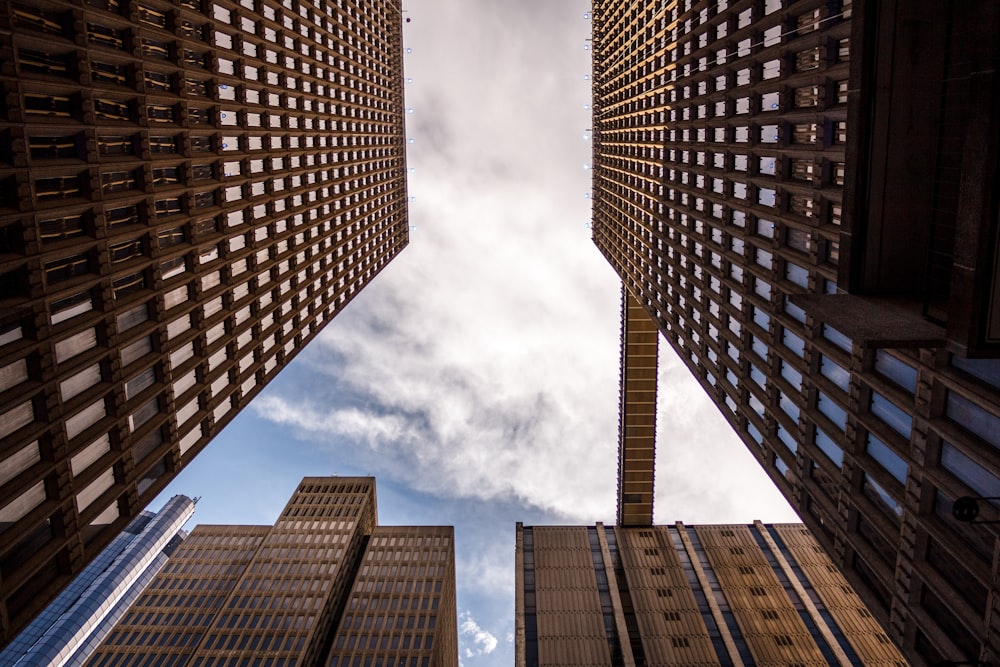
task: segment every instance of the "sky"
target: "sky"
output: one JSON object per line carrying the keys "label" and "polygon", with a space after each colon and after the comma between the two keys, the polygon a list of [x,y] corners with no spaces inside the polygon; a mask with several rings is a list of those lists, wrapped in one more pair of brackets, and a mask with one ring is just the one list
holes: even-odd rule
{"label": "sky", "polygon": [[[460,653],[464,667],[513,665],[514,524],[614,523],[617,462],[620,281],[590,239],[589,104],[589,3],[576,0],[407,0],[404,32],[407,107],[414,109],[407,117],[411,238],[410,243],[178,477],[150,507],[156,510],[173,493],[200,497],[193,523],[272,524],[303,475],[374,475],[377,481],[380,524],[455,525]],[[655,510],[656,523],[783,522],[798,519],[668,345],[661,341]]]}

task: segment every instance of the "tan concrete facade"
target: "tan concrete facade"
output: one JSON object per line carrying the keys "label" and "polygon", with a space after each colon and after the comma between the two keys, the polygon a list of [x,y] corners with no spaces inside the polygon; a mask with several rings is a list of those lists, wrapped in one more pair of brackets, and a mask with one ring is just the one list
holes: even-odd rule
{"label": "tan concrete facade", "polygon": [[518,623],[524,622],[525,632],[517,635],[515,663],[518,667],[545,665],[876,665],[903,667],[905,660],[803,525],[765,525],[758,522],[752,525],[612,527],[599,524],[593,527],[518,526],[518,559],[522,566],[517,611]]}
{"label": "tan concrete facade", "polygon": [[128,3],[116,0],[0,2],[0,84],[4,97],[0,119],[0,644],[4,643],[135,515],[405,246],[408,240],[400,3],[365,0],[347,3],[256,0],[145,0]]}
{"label": "tan concrete facade", "polygon": [[350,667],[360,663],[397,667],[456,667],[458,658],[453,528],[449,527],[379,527],[377,521],[373,478],[305,478],[274,526],[198,526],[166,566],[88,662],[88,667],[137,664],[146,660],[174,665],[246,665]]}

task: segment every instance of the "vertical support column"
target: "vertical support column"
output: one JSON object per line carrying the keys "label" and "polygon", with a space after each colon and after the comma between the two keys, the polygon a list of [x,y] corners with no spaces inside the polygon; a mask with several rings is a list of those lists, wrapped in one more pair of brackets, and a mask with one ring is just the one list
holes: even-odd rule
{"label": "vertical support column", "polygon": [[619,452],[618,475],[618,524],[624,526],[651,526],[653,521],[653,502],[655,447],[658,337],[657,327],[641,305],[623,285],[622,302]]}
{"label": "vertical support column", "polygon": [[630,637],[627,626],[616,574],[614,561],[611,556],[604,525],[598,521],[596,528],[604,563],[604,569],[607,576],[609,592],[613,609],[615,626],[622,653],[624,667],[637,667],[632,649]]}

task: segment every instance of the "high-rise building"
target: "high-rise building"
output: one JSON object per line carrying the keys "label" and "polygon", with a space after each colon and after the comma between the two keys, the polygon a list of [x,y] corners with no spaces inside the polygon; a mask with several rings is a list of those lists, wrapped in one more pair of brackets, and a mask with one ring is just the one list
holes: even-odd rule
{"label": "high-rise building", "polygon": [[400,0],[317,1],[297,0],[84,0],[13,0],[0,4],[0,85],[5,96],[0,115],[0,646],[7,642],[78,573],[408,242]]}
{"label": "high-rise building", "polygon": [[250,665],[260,667],[457,667],[458,657],[454,543],[452,527],[378,527],[374,478],[309,478],[305,477],[273,526],[197,526],[88,662],[89,666],[154,664],[173,667],[208,667],[212,665]]}
{"label": "high-rise building", "polygon": [[979,522],[1000,517],[1000,362],[995,341],[998,127],[996,65],[1000,51],[1000,6],[990,2],[833,0],[685,0],[656,3],[599,0],[593,8],[593,237],[627,288],[624,312],[634,321],[629,299],[640,305],[909,659],[918,664],[989,661],[1000,657],[997,525],[957,521],[952,504],[961,497],[978,498]]}
{"label": "high-rise building", "polygon": [[906,666],[906,661],[802,524],[768,525],[757,522],[752,525],[648,526],[517,526],[515,658],[516,667],[596,665],[854,665]]}
{"label": "high-rise building", "polygon": [[181,528],[193,515],[196,501],[184,496],[173,496],[158,513],[142,512],[23,630],[0,654],[0,665],[19,667],[81,667],[165,564],[187,534]]}

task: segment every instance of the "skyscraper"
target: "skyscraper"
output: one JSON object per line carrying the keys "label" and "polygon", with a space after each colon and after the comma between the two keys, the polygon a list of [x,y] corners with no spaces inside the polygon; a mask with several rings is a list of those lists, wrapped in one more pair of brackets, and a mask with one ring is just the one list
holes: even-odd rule
{"label": "skyscraper", "polygon": [[570,665],[817,665],[877,665],[903,667],[905,660],[803,525],[767,525],[757,522],[752,525],[733,525],[616,527],[604,526],[517,526],[515,667]]}
{"label": "skyscraper", "polygon": [[90,667],[153,663],[166,666],[254,665],[260,667],[351,666],[386,667],[457,667],[458,657],[453,528],[449,527],[377,527],[375,483],[373,478],[311,478],[304,478],[273,526],[197,526],[91,659]]}
{"label": "skyscraper", "polygon": [[111,0],[12,0],[2,4],[0,157],[0,646],[8,640],[78,572],[405,246],[408,241],[400,1],[361,0],[349,3],[297,0],[143,0],[137,5]]}
{"label": "skyscraper", "polygon": [[1000,653],[995,575],[999,568],[996,525],[963,523],[952,514],[954,500],[978,496],[979,519],[996,520],[1000,487],[1000,370],[994,334],[997,142],[996,81],[1000,11],[994,2],[746,1],[689,0],[654,3],[600,0],[593,10],[594,97],[593,240],[621,278],[630,298],[640,305],[909,659],[918,664],[994,660]]}
{"label": "skyscraper", "polygon": [[185,536],[181,527],[193,516],[195,501],[184,496],[173,496],[158,513],[143,511],[57,596],[55,600],[0,652],[0,665],[13,665],[17,667],[81,667],[84,663],[164,565]]}

